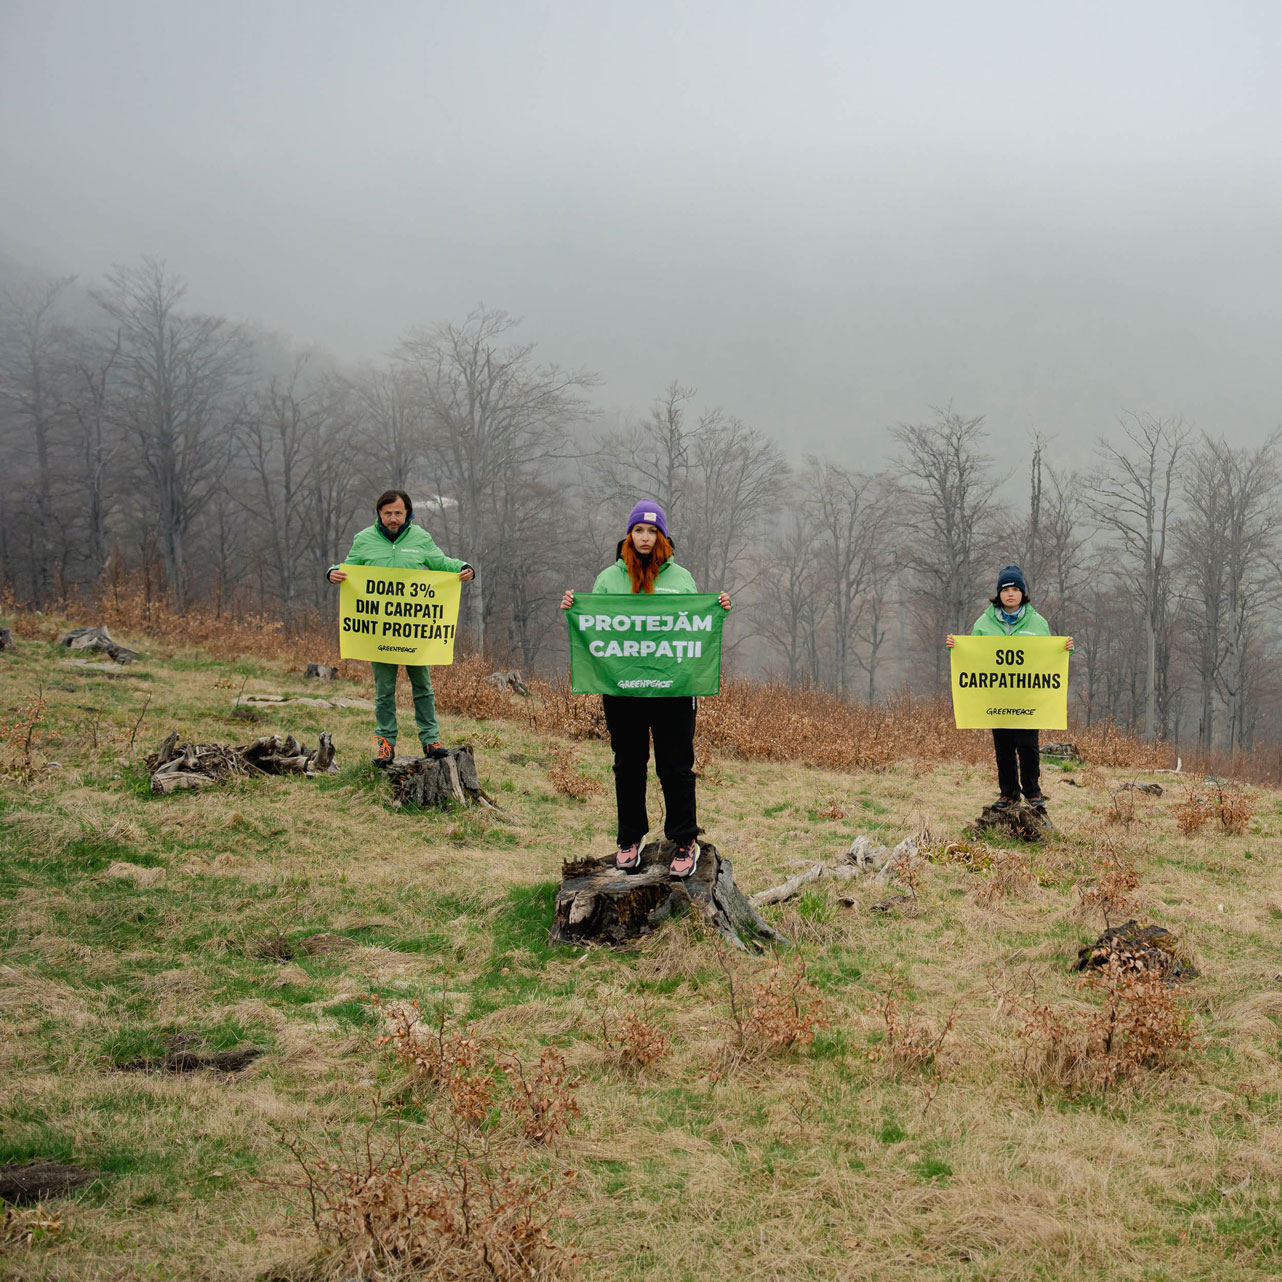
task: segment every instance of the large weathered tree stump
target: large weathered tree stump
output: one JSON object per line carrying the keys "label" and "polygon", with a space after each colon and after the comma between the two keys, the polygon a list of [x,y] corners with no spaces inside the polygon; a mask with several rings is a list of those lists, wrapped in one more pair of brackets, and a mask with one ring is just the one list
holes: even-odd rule
{"label": "large weathered tree stump", "polygon": [[15,645],[11,630],[7,628],[0,628],[0,651],[14,649]]}
{"label": "large weathered tree stump", "polygon": [[65,647],[73,651],[103,651],[115,662],[123,664],[137,661],[139,656],[136,652],[118,644],[111,638],[105,625],[91,628],[77,628],[61,636],[57,643],[61,647]]}
{"label": "large weathered tree stump", "polygon": [[322,732],[317,749],[309,749],[293,736],[264,736],[242,745],[179,743],[176,729],[166,739],[157,752],[147,758],[153,792],[166,794],[185,789],[197,789],[221,783],[235,776],[255,777],[264,775],[299,774],[311,777],[336,771],[332,736]]}
{"label": "large weathered tree stump", "polygon": [[386,768],[392,790],[394,807],[412,804],[422,807],[446,807],[451,804],[466,805],[479,804],[494,809],[499,808],[480,785],[473,749],[470,744],[441,750],[442,755],[431,757],[397,756]]}
{"label": "large weathered tree stump", "polygon": [[768,945],[787,945],[789,941],[763,920],[736,885],[730,860],[721,856],[712,843],[700,840],[701,854],[695,873],[688,879],[673,878],[667,869],[675,851],[671,842],[650,842],[642,849],[640,870],[626,873],[615,866],[614,856],[564,862],[549,941],[568,943],[599,942],[617,946],[652,932],[668,917],[695,910],[728,941],[740,949],[761,952]]}

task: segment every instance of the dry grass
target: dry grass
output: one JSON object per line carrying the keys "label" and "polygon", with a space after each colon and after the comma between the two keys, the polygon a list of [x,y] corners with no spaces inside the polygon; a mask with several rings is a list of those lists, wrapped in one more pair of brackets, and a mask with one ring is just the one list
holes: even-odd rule
{"label": "dry grass", "polygon": [[[714,940],[692,919],[672,923],[630,953],[547,948],[547,899],[567,851],[606,852],[612,797],[565,798],[545,775],[552,748],[573,737],[577,770],[604,778],[609,758],[584,702],[537,688],[529,701],[494,691],[484,664],[451,673],[446,733],[476,743],[484,781],[506,816],[393,815],[365,761],[368,713],[298,709],[280,718],[280,730],[334,730],[343,772],[332,780],[240,782],[208,795],[153,799],[137,791],[126,747],[146,694],[71,671],[29,641],[0,670],[5,707],[21,707],[45,681],[47,713],[32,739],[32,777],[5,791],[1,863],[0,1136],[12,1155],[39,1144],[108,1175],[94,1198],[42,1209],[63,1223],[56,1238],[6,1249],[5,1276],[67,1279],[163,1275],[238,1279],[355,1273],[337,1244],[318,1265],[311,1212],[283,1199],[273,1182],[302,1178],[272,1136],[283,1130],[356,1180],[376,1098],[398,1100],[407,1163],[356,1186],[389,1208],[411,1185],[442,1215],[459,1206],[449,1170],[490,1173],[476,1217],[500,1243],[547,1240],[586,1282],[638,1282],[687,1276],[961,1279],[1265,1278],[1275,1268],[1282,1162],[1276,933],[1282,918],[1282,870],[1269,855],[1282,826],[1278,793],[1258,789],[1245,834],[1233,836],[1214,815],[1197,834],[1180,834],[1174,796],[1147,800],[1131,827],[1108,822],[1109,797],[1136,766],[1046,774],[1058,835],[1036,852],[962,838],[993,784],[989,742],[977,734],[954,760],[908,757],[851,773],[708,749],[720,784],[700,791],[700,818],[748,892],[778,883],[802,859],[837,858],[861,830],[886,843],[929,829],[917,915],[871,913],[886,887],[853,882],[850,906],[824,890],[787,904],[774,919],[804,943],[805,960],[730,958],[738,1022]],[[202,660],[176,636],[143,647],[152,695],[134,759],[178,725],[187,737],[223,742],[236,692],[306,692],[282,640],[276,658],[228,648],[226,665]],[[1077,984],[1067,968],[1101,924],[1103,899],[1079,920],[1079,893],[1128,868],[1106,900],[1138,896],[1197,953],[1200,977],[1154,1000]],[[492,1108],[473,1125],[421,1046],[404,1060],[369,998],[422,1012],[416,1039],[472,1039],[468,1073],[493,1074]],[[180,1033],[213,1050],[252,1042],[267,1053],[239,1075],[119,1075],[110,1065],[145,1052],[137,1040]],[[1088,1030],[1079,1069],[1055,1070],[1045,1039],[1021,1037],[1022,1017],[992,999],[989,988],[1040,1002],[1067,1031]],[[897,1002],[898,1046],[929,1045],[953,1022],[933,1062],[891,1057],[880,997]],[[553,1135],[546,1100],[571,1084],[579,1115]],[[101,877],[114,861],[166,872],[150,887]],[[462,1271],[470,1248],[456,1237],[430,1246]],[[394,1118],[384,1109],[373,1132],[376,1156],[393,1140]],[[1111,1018],[1115,1077],[1101,1077],[1097,1060]],[[303,939],[347,936],[349,946],[308,953]],[[457,1134],[476,1161],[443,1163]],[[520,1105],[513,1055],[536,1102]],[[503,1170],[522,1181],[524,1203],[504,1191]],[[406,1261],[385,1256],[379,1270],[393,1277]]]}

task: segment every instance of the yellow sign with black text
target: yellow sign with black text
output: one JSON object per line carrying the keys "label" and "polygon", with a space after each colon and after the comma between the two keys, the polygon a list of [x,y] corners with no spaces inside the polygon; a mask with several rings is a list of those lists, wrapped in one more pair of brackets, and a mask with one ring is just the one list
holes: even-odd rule
{"label": "yellow sign with black text", "polygon": [[1065,637],[1029,636],[957,636],[951,654],[951,680],[956,727],[960,728],[1008,728],[1067,729],[1068,654]]}
{"label": "yellow sign with black text", "polygon": [[414,666],[452,664],[462,583],[457,573],[357,565],[342,565],[348,576],[340,585],[340,653],[342,658]]}

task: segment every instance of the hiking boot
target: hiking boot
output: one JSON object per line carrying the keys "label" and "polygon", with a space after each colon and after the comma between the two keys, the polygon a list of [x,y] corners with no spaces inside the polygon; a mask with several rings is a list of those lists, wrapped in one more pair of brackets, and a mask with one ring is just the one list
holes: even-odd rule
{"label": "hiking boot", "polygon": [[375,735],[375,755],[372,763],[377,767],[385,768],[395,759],[395,746],[393,742],[380,735]]}
{"label": "hiking boot", "polygon": [[1047,803],[1047,798],[1040,792],[1033,794],[1025,794],[1025,800],[1029,806],[1041,810],[1045,810]]}
{"label": "hiking boot", "polygon": [[424,756],[430,759],[442,759],[448,756],[448,751],[440,741],[434,741],[423,744],[423,752]]}
{"label": "hiking boot", "polygon": [[1003,810],[1017,804],[1018,798],[1007,796],[1003,794],[993,803],[991,808],[994,810]]}
{"label": "hiking boot", "polygon": [[692,876],[697,867],[701,851],[697,840],[693,840],[686,845],[678,846],[669,867],[670,875],[679,879],[686,879]]}
{"label": "hiking boot", "polygon": [[641,863],[639,843],[634,843],[626,847],[620,846],[616,853],[615,860],[618,869],[628,872],[638,871]]}

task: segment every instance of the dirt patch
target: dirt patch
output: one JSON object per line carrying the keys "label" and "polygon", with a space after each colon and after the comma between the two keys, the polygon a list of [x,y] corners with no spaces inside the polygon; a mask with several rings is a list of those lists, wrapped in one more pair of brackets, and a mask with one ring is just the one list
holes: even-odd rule
{"label": "dirt patch", "polygon": [[74,1166],[67,1165],[48,1159],[37,1159],[24,1164],[0,1166],[0,1200],[15,1204],[31,1203],[69,1195],[100,1178],[98,1173]]}
{"label": "dirt patch", "polygon": [[242,1071],[263,1054],[262,1048],[244,1047],[226,1051],[207,1053],[193,1050],[186,1038],[173,1038],[169,1044],[169,1051],[163,1058],[143,1057],[115,1066],[120,1072],[184,1073],[206,1070],[224,1073],[233,1073]]}

